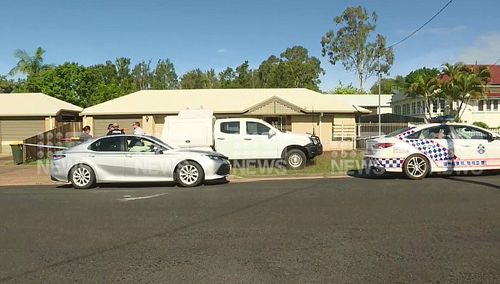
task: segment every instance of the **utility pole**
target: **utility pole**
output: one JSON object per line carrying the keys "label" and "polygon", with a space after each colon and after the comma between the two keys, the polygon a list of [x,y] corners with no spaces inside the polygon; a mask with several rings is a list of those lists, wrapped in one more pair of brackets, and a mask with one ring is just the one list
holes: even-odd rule
{"label": "utility pole", "polygon": [[378,62],[378,135],[381,136],[381,96],[381,74],[380,59],[380,55],[377,56]]}

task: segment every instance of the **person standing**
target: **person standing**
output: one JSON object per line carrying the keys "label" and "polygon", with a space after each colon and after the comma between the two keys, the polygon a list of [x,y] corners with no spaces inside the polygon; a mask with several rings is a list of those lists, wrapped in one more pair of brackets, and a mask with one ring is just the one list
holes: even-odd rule
{"label": "person standing", "polygon": [[133,130],[133,134],[136,135],[145,135],[145,134],[144,130],[140,127],[140,123],[136,121],[132,124]]}
{"label": "person standing", "polygon": [[118,123],[114,123],[110,126],[112,127],[107,129],[110,129],[107,134],[108,135],[125,134],[124,129],[120,129],[120,127]]}
{"label": "person standing", "polygon": [[90,126],[84,126],[82,130],[82,134],[80,136],[80,141],[83,142],[84,142],[92,138],[92,135],[90,133],[91,129]]}

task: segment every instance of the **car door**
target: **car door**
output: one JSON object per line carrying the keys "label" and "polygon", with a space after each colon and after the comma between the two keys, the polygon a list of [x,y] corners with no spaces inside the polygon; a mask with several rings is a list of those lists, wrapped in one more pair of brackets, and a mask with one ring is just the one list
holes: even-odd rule
{"label": "car door", "polygon": [[126,136],[126,143],[127,149],[126,158],[125,173],[128,179],[135,181],[167,181],[173,179],[173,162],[169,155],[162,151],[158,151],[161,147],[151,140],[147,138],[138,136]]}
{"label": "car door", "polygon": [[250,159],[269,159],[278,158],[280,155],[277,154],[278,144],[277,146],[278,141],[275,135],[270,135],[270,127],[262,123],[255,121],[245,121],[245,133],[242,146],[245,150],[247,158]]}
{"label": "car door", "polygon": [[88,159],[95,169],[96,176],[98,181],[113,182],[123,181],[125,178],[124,165],[125,167],[125,138],[122,136],[106,136],[94,142],[90,145],[90,151]]}
{"label": "car door", "polygon": [[453,159],[455,151],[455,145],[453,144],[451,132],[449,125],[443,124],[441,125],[433,126],[423,129],[408,136],[408,138],[404,140],[421,153],[425,154],[434,165],[440,168],[449,168],[449,162]]}
{"label": "car door", "polygon": [[215,128],[215,147],[216,151],[226,156],[232,160],[241,159],[245,159],[246,155],[244,147],[242,147],[243,143],[243,138],[241,122],[240,120],[226,120],[218,122],[218,127],[216,123],[217,130]]}
{"label": "car door", "polygon": [[465,125],[453,125],[454,137],[453,141],[456,146],[456,155],[459,159],[457,162],[456,166],[464,167],[483,168],[496,168],[500,167],[500,139],[491,139],[492,137],[489,132],[473,126]]}

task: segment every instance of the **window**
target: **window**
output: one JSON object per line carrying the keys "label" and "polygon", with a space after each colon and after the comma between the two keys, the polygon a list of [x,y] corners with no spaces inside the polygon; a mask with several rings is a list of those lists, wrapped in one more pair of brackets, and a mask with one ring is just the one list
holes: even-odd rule
{"label": "window", "polygon": [[130,152],[154,152],[155,144],[155,143],[147,139],[133,136],[129,136],[128,138],[127,136],[127,151]]}
{"label": "window", "polygon": [[498,100],[494,100],[492,101],[493,103],[493,109],[494,111],[498,111]]}
{"label": "window", "polygon": [[418,102],[417,105],[417,114],[422,114],[422,102]]}
{"label": "window", "polygon": [[482,139],[486,140],[489,138],[489,134],[486,132],[474,127],[468,126],[454,126],[455,131],[457,140],[458,139]]}
{"label": "window", "polygon": [[240,122],[236,121],[232,122],[225,122],[221,123],[220,127],[220,131],[223,133],[230,134],[240,134]]}
{"label": "window", "polygon": [[446,105],[445,100],[441,99],[439,101],[440,112],[443,113],[445,112]]}
{"label": "window", "polygon": [[437,113],[438,107],[439,102],[436,100],[435,99],[432,103],[432,111],[433,113]]}
{"label": "window", "polygon": [[478,111],[484,111],[484,100],[479,100],[478,103]]}
{"label": "window", "polygon": [[486,109],[487,111],[491,111],[491,100],[487,100],[485,101],[486,103]]}
{"label": "window", "polygon": [[414,101],[412,104],[412,114],[416,114],[416,104]]}
{"label": "window", "polygon": [[246,122],[246,133],[249,135],[268,135],[269,133],[270,128],[266,126],[263,124],[256,122]]}
{"label": "window", "polygon": [[118,137],[109,136],[111,137],[106,137],[99,140],[95,142],[90,145],[90,150],[94,151],[103,152],[119,152],[124,151],[124,139],[122,136]]}
{"label": "window", "polygon": [[425,129],[422,130],[419,138],[424,139],[450,139],[451,137],[449,127],[445,125],[441,125],[441,126],[432,127]]}

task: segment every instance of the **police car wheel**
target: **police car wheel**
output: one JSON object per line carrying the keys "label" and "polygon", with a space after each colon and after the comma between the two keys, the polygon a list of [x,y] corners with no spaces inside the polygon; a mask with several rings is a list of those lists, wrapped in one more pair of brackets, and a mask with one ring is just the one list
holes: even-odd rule
{"label": "police car wheel", "polygon": [[386,172],[384,168],[378,167],[372,167],[369,172],[371,176],[376,177],[381,177],[381,176],[385,175]]}
{"label": "police car wheel", "polygon": [[425,156],[419,154],[415,154],[407,157],[403,165],[403,170],[406,176],[411,179],[413,180],[417,180],[422,179],[427,176],[430,170],[430,166],[429,162]]}

